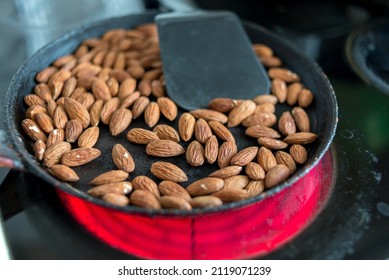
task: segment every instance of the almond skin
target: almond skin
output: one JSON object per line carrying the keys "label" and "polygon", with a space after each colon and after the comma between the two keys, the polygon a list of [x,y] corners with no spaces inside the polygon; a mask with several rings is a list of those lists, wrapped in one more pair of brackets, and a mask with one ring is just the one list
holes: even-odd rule
{"label": "almond skin", "polygon": [[302,89],[299,94],[298,99],[298,103],[299,107],[305,108],[309,106],[310,106],[313,101],[314,97],[313,93],[308,89]]}
{"label": "almond skin", "polygon": [[108,86],[104,80],[100,79],[96,79],[93,84],[92,87],[92,92],[96,99],[100,99],[105,101],[110,99],[112,98],[111,95],[110,90]]}
{"label": "almond skin", "polygon": [[249,100],[246,100],[242,102],[237,104],[230,112],[228,116],[228,122],[227,126],[229,127],[233,127],[238,126],[241,122],[255,112],[256,105],[253,101]]}
{"label": "almond skin", "polygon": [[209,121],[208,123],[212,131],[220,140],[225,141],[236,142],[234,137],[233,135],[227,127],[221,123],[216,121]]}
{"label": "almond skin", "polygon": [[279,132],[269,127],[268,127],[261,125],[255,125],[247,128],[245,132],[246,135],[255,138],[265,137],[270,138],[280,138],[281,136]]}
{"label": "almond skin", "polygon": [[63,155],[61,160],[62,164],[72,167],[83,165],[92,161],[101,155],[101,154],[100,150],[93,148],[77,148],[67,152]]}
{"label": "almond skin", "polygon": [[47,134],[51,132],[54,128],[54,124],[52,118],[48,115],[44,113],[37,113],[35,116],[35,121],[42,131]]}
{"label": "almond skin", "polygon": [[192,208],[188,201],[181,197],[177,196],[172,196],[166,195],[168,196],[163,196],[159,198],[159,201],[162,207],[162,208],[169,209],[173,209],[186,210],[188,211],[192,209]]}
{"label": "almond skin", "polygon": [[129,175],[127,172],[120,170],[113,170],[111,171],[105,172],[97,176],[89,182],[89,185],[102,185],[110,183],[119,182],[123,181],[127,179]]}
{"label": "almond skin", "polygon": [[96,143],[98,139],[99,135],[99,131],[100,131],[98,127],[89,127],[82,133],[78,139],[78,147],[82,148],[83,147],[92,148]]}
{"label": "almond skin", "polygon": [[300,81],[300,80],[299,76],[295,73],[287,69],[279,67],[274,67],[270,69],[269,68],[268,73],[269,77],[272,79],[278,78],[284,81],[289,83],[296,82]]}
{"label": "almond skin", "polygon": [[283,182],[289,177],[290,173],[290,169],[285,165],[281,164],[277,164],[277,165],[271,168],[267,173],[265,179],[265,187],[267,188],[271,188]]}
{"label": "almond skin", "polygon": [[114,193],[123,194],[121,195],[129,194],[132,190],[133,188],[131,182],[126,181],[122,181],[120,182],[116,182],[104,184],[93,187],[86,192],[89,194],[95,197],[100,197],[108,193]]}
{"label": "almond skin", "polygon": [[188,141],[192,138],[194,131],[196,120],[192,114],[185,112],[187,113],[183,113],[179,119],[178,127],[179,133],[183,141],[187,142]]}
{"label": "almond skin", "polygon": [[177,106],[170,98],[166,97],[160,97],[156,99],[159,106],[161,112],[163,116],[167,118],[168,120],[173,121],[177,116],[178,110]]}
{"label": "almond skin", "polygon": [[59,142],[61,143],[54,144],[46,149],[46,150],[43,157],[43,163],[49,168],[50,168],[54,165],[59,163],[60,162],[63,155],[71,150],[71,146],[70,143],[64,142]]}
{"label": "almond skin", "polygon": [[307,132],[296,132],[298,133],[291,134],[287,136],[284,140],[286,143],[291,144],[309,144],[315,141],[318,137],[315,133]]}
{"label": "almond skin", "polygon": [[123,131],[127,129],[131,122],[133,117],[132,112],[128,109],[124,108],[120,108],[115,112],[113,113],[109,123],[109,127],[110,131],[113,136],[116,136],[123,132]]}
{"label": "almond skin", "polygon": [[24,119],[22,122],[22,128],[25,133],[33,140],[35,141],[39,139],[45,142],[46,142],[47,138],[47,137],[44,132],[40,129],[36,122],[35,122],[31,119]]}
{"label": "almond skin", "polygon": [[222,189],[224,185],[224,180],[218,178],[214,178],[208,177],[196,181],[190,184],[186,189],[191,196],[196,196],[207,195],[213,193]]}
{"label": "almond skin", "polygon": [[180,137],[178,132],[171,126],[169,125],[161,124],[154,127],[153,132],[157,135],[159,139],[172,140],[170,141],[178,142],[180,141]]}
{"label": "almond skin", "polygon": [[114,163],[117,168],[126,172],[129,173],[133,172],[135,169],[135,163],[130,153],[125,149],[123,145],[119,144],[115,144],[112,149],[112,158]]}
{"label": "almond skin", "polygon": [[299,82],[294,82],[288,86],[287,93],[287,97],[286,101],[289,106],[292,106],[296,104],[298,99],[298,96],[303,87],[301,83]]}
{"label": "almond skin", "polygon": [[285,149],[288,145],[288,143],[283,141],[271,138],[265,137],[261,137],[259,138],[258,139],[258,143],[262,146],[272,150]]}
{"label": "almond skin", "polygon": [[177,166],[171,163],[167,162],[156,162],[151,165],[151,166],[150,170],[153,175],[162,180],[166,180],[179,183],[180,182],[184,182],[188,180],[187,176],[184,171]]}
{"label": "almond skin", "polygon": [[247,164],[245,168],[245,172],[248,177],[253,180],[263,180],[265,177],[265,172],[259,163],[251,162]]}
{"label": "almond skin", "polygon": [[250,177],[249,179],[248,176],[244,175],[234,175],[236,176],[232,176],[224,180],[224,186],[223,190],[228,189],[241,189],[245,188],[250,181]]}
{"label": "almond skin", "polygon": [[182,154],[185,153],[185,150],[180,144],[170,140],[157,140],[150,142],[146,147],[146,154],[153,156],[160,157],[168,157],[177,156]]}
{"label": "almond skin", "polygon": [[292,109],[292,115],[296,124],[297,128],[302,132],[310,132],[310,121],[308,115],[304,109],[300,107],[296,107]]}
{"label": "almond skin", "polygon": [[207,121],[216,121],[220,122],[224,124],[227,123],[228,119],[228,117],[224,114],[214,110],[206,109],[197,109],[189,112],[196,118],[202,118],[206,120]]}
{"label": "almond skin", "polygon": [[208,195],[204,196],[198,196],[191,199],[190,203],[193,209],[194,208],[202,208],[215,207],[223,205],[223,201],[219,198],[214,196]]}
{"label": "almond skin", "polygon": [[64,104],[66,112],[70,119],[79,119],[81,122],[84,129],[88,127],[90,123],[90,116],[88,110],[81,104],[75,100],[70,98],[65,98],[65,102]]}
{"label": "almond skin", "polygon": [[274,113],[266,112],[254,112],[252,115],[243,120],[242,125],[246,127],[254,126],[257,125],[261,125],[266,127],[270,127],[274,126],[277,122],[277,118],[275,114]]}
{"label": "almond skin", "polygon": [[128,205],[130,202],[129,198],[128,197],[121,194],[115,193],[108,193],[102,196],[102,200],[114,205],[123,207],[124,206]]}
{"label": "almond skin", "polygon": [[287,86],[285,81],[281,79],[277,78],[274,78],[271,83],[271,90],[272,94],[276,96],[278,100],[279,103],[283,103],[286,101],[287,95]]}
{"label": "almond skin", "polygon": [[139,189],[134,191],[133,191],[130,197],[131,204],[137,206],[148,209],[155,210],[160,209],[161,205],[159,201],[156,196],[152,193],[148,191],[147,191]]}
{"label": "almond skin", "polygon": [[231,158],[237,153],[237,147],[235,143],[231,142],[225,142],[219,147],[218,158],[217,157],[218,166],[221,168],[225,167],[229,165],[230,165]]}
{"label": "almond skin", "polygon": [[245,190],[243,189],[234,188],[230,189],[223,189],[220,191],[214,193],[211,195],[218,197],[224,202],[233,202],[242,200],[246,199],[250,197],[249,193]]}
{"label": "almond skin", "polygon": [[204,152],[204,156],[206,160],[209,164],[213,164],[217,159],[219,148],[218,140],[217,139],[215,135],[213,135],[213,136],[209,138],[205,145]]}
{"label": "almond skin", "polygon": [[34,155],[38,161],[42,161],[43,157],[47,147],[46,146],[45,142],[43,142],[43,141],[39,139],[35,141],[33,147]]}
{"label": "almond skin", "polygon": [[78,119],[73,119],[69,121],[68,121],[65,127],[65,138],[67,142],[72,143],[76,142],[83,131],[83,127],[81,121]]}
{"label": "almond skin", "polygon": [[301,164],[305,163],[307,159],[307,151],[303,146],[298,144],[295,144],[291,146],[289,150],[290,154],[296,163]]}
{"label": "almond skin", "polygon": [[75,171],[73,170],[69,167],[65,165],[57,164],[55,165],[53,165],[49,170],[54,176],[61,180],[69,182],[74,182],[79,180],[79,178]]}
{"label": "almond skin", "polygon": [[236,106],[237,102],[234,100],[230,98],[213,98],[208,104],[208,108],[222,113],[226,113],[228,112]]}
{"label": "almond skin", "polygon": [[188,201],[192,200],[191,199],[191,197],[184,187],[175,182],[167,180],[163,180],[165,181],[160,182],[158,186],[158,188],[160,192],[162,195],[177,196],[181,197]]}
{"label": "almond skin", "polygon": [[208,122],[201,118],[196,121],[194,131],[196,140],[200,143],[203,144],[205,144],[212,135],[212,132]]}
{"label": "almond skin", "polygon": [[231,158],[230,164],[233,165],[245,166],[250,162],[256,157],[258,151],[258,147],[254,146],[250,147],[248,147],[240,151]]}
{"label": "almond skin", "polygon": [[146,176],[140,175],[141,176],[136,176],[131,182],[134,189],[137,190],[142,190],[147,191],[155,195],[155,197],[160,197],[160,195],[157,184],[151,179],[150,178]]}
{"label": "almond skin", "polygon": [[258,164],[262,167],[265,172],[267,172],[273,167],[278,164],[274,156],[270,149],[263,147],[262,147],[258,149],[257,160]]}
{"label": "almond skin", "polygon": [[290,170],[290,174],[294,173],[296,170],[296,165],[291,155],[286,152],[282,151],[277,151],[275,155],[276,159],[278,164],[283,164],[287,166]]}
{"label": "almond skin", "polygon": [[138,144],[144,144],[146,145],[153,141],[158,140],[159,140],[159,137],[153,132],[152,131],[141,128],[132,128],[127,134],[127,138],[130,142]]}
{"label": "almond skin", "polygon": [[234,165],[236,166],[228,166],[215,171],[208,175],[210,177],[216,177],[221,179],[225,179],[239,174],[242,170],[242,166],[238,166]]}
{"label": "almond skin", "polygon": [[258,195],[262,193],[265,189],[264,181],[262,180],[251,180],[247,186],[246,185],[245,189],[248,193],[250,197],[253,197]]}
{"label": "almond skin", "polygon": [[200,166],[203,165],[205,160],[204,155],[204,149],[200,142],[199,142],[196,140],[195,140],[191,142],[187,148],[186,153],[186,159],[189,164],[190,165],[194,167]]}
{"label": "almond skin", "polygon": [[150,127],[154,127],[158,122],[160,118],[160,109],[158,103],[154,102],[150,102],[145,108],[144,117],[146,124]]}
{"label": "almond skin", "polygon": [[292,134],[296,132],[296,125],[294,119],[289,111],[284,111],[286,112],[282,113],[279,119],[278,126],[279,131],[284,135],[286,136],[287,135]]}

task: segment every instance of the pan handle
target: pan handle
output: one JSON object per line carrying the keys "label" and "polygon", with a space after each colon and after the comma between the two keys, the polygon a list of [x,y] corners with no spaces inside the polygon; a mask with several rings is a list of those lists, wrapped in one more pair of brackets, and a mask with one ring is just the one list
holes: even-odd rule
{"label": "pan handle", "polygon": [[3,130],[0,130],[0,168],[9,168],[11,169],[24,171],[26,169],[25,168],[20,157],[17,152],[13,149],[11,144],[9,143],[11,142],[7,135],[7,132]]}

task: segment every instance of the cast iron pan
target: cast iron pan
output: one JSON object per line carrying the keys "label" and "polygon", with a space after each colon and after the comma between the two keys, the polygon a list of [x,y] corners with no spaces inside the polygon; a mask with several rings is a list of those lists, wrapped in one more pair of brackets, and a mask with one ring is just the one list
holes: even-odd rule
{"label": "cast iron pan", "polygon": [[[143,215],[176,215],[180,216],[195,215],[244,207],[262,200],[290,186],[310,171],[321,159],[329,147],[334,136],[337,124],[337,104],[334,92],[327,78],[318,65],[280,38],[274,35],[262,27],[248,22],[244,22],[245,29],[252,42],[264,43],[272,47],[276,55],[282,59],[285,66],[298,74],[307,88],[311,89],[315,96],[314,104],[308,110],[311,120],[312,131],[318,134],[318,140],[310,146],[307,162],[294,174],[288,180],[256,197],[208,209],[196,209],[192,211],[170,210],[166,209],[156,210],[149,210],[136,207],[117,207],[90,196],[85,191],[89,188],[86,183],[99,174],[116,168],[111,160],[111,150],[114,143],[122,143],[131,153],[136,163],[136,169],[129,179],[133,178],[138,175],[146,175],[152,177],[149,168],[152,162],[162,160],[145,155],[145,147],[129,143],[125,136],[128,129],[135,127],[146,127],[142,120],[134,121],[126,131],[116,137],[111,136],[106,125],[101,127],[100,137],[95,147],[102,151],[101,157],[91,163],[74,169],[82,180],[72,185],[62,182],[51,176],[35,159],[32,152],[30,139],[22,132],[21,123],[25,115],[26,107],[23,101],[23,97],[31,92],[36,83],[34,79],[37,72],[48,66],[56,59],[64,55],[72,53],[83,40],[92,37],[98,37],[108,30],[114,28],[131,28],[141,24],[154,21],[155,12],[146,13],[114,18],[83,26],[68,33],[44,47],[31,57],[22,65],[13,78],[6,94],[5,105],[5,120],[8,138],[1,146],[0,151],[1,165],[24,170],[44,180],[54,187],[72,195],[107,208],[115,209],[128,213],[137,213]],[[190,167],[186,162],[185,156],[166,159],[162,159],[175,163],[187,173],[189,180],[186,185],[211,173],[217,167],[206,164],[197,168]],[[239,149],[252,145],[257,145],[256,140],[245,137],[243,128],[234,128],[233,132],[237,140]],[[276,113],[281,114],[282,110]]]}

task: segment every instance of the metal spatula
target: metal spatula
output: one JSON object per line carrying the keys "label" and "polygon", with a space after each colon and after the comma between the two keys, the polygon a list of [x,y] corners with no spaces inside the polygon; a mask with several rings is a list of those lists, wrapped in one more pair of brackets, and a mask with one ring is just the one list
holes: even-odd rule
{"label": "metal spatula", "polygon": [[207,107],[209,100],[218,97],[227,97],[235,99],[249,99],[261,94],[269,93],[270,83],[264,67],[256,57],[251,47],[251,43],[242,26],[237,16],[233,13],[224,11],[213,12],[195,11],[197,12],[160,14],[156,16],[165,81],[168,94],[180,107],[189,110]]}

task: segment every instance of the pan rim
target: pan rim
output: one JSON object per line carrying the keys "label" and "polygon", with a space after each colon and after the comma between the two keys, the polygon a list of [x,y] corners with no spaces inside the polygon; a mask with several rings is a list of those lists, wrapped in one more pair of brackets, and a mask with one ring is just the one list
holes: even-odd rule
{"label": "pan rim", "polygon": [[326,89],[325,91],[332,106],[329,111],[329,117],[330,127],[325,136],[327,139],[318,145],[319,154],[314,158],[309,160],[300,168],[305,168],[302,172],[293,175],[280,185],[268,190],[257,196],[240,201],[224,204],[217,207],[198,209],[193,209],[189,211],[166,209],[152,210],[129,206],[121,207],[110,204],[100,199],[94,198],[82,191],[80,191],[68,184],[58,180],[49,174],[45,168],[41,167],[29,151],[24,146],[19,127],[21,126],[16,123],[15,112],[12,105],[17,102],[17,98],[20,94],[17,90],[20,85],[18,78],[26,72],[29,64],[40,54],[67,40],[73,36],[83,31],[93,30],[106,24],[106,23],[119,22],[131,16],[147,16],[155,15],[159,12],[153,11],[148,12],[111,18],[83,25],[66,33],[57,39],[49,43],[39,50],[22,64],[13,77],[7,90],[5,98],[5,119],[6,129],[9,133],[9,137],[15,150],[20,156],[28,172],[39,177],[55,187],[55,188],[108,209],[122,212],[130,214],[137,214],[151,216],[165,216],[184,217],[218,213],[250,206],[275,195],[283,190],[292,186],[316,166],[330,147],[336,132],[338,117],[338,106],[335,93],[328,78],[317,63],[307,56],[299,52],[296,47],[279,36],[258,24],[247,21],[242,21],[243,25],[252,28],[269,36],[280,44],[288,48],[300,58],[302,62],[309,66],[321,80]]}

